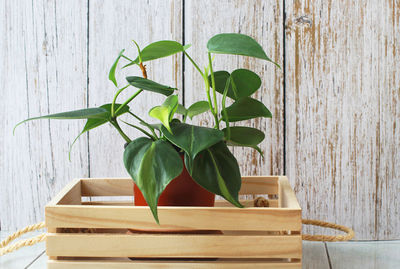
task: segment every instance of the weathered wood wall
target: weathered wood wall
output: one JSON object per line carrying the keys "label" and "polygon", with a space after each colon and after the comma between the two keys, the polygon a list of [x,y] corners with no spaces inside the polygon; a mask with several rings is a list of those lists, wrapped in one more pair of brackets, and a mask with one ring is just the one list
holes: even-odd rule
{"label": "weathered wood wall", "polygon": [[[108,125],[81,137],[72,152],[72,161],[68,162],[68,148],[85,123],[72,121],[35,121],[18,128],[12,137],[12,128],[16,122],[27,117],[99,105],[110,101],[114,87],[107,79],[107,72],[119,50],[125,48],[133,58],[136,52],[130,41],[134,39],[143,45],[156,40],[171,39],[193,45],[189,52],[201,65],[206,63],[205,43],[212,35],[222,32],[238,32],[251,35],[262,44],[268,55],[283,65],[281,70],[259,60],[219,55],[215,57],[216,69],[251,68],[263,77],[263,89],[256,94],[272,111],[274,119],[249,121],[248,125],[260,128],[266,132],[266,139],[261,145],[265,158],[248,149],[235,149],[243,174],[288,174],[307,218],[318,218],[353,226],[359,239],[400,239],[400,203],[396,196],[400,189],[400,98],[400,1],[366,1],[359,3],[344,1],[285,1],[281,0],[253,1],[210,1],[171,0],[77,1],[48,1],[6,0],[0,4],[0,105],[2,109],[0,165],[0,212],[1,230],[12,230],[43,219],[43,206],[64,184],[74,177],[126,175],[121,160],[123,140]],[[181,88],[181,99],[187,105],[204,97],[201,79],[186,59],[183,65],[182,56],[174,56],[148,64],[149,78]],[[142,95],[131,109],[145,112],[163,99],[154,95]],[[196,120],[206,125],[212,121],[208,115]],[[128,74],[139,72],[132,68]],[[122,84],[124,74],[118,77]]]}

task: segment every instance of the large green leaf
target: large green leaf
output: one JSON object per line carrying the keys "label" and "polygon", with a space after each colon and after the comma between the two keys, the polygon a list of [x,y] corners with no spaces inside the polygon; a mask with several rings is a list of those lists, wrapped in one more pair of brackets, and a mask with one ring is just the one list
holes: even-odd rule
{"label": "large green leaf", "polygon": [[169,132],[172,132],[170,127],[170,123],[174,114],[177,109],[178,105],[178,96],[174,95],[172,95],[167,98],[161,106],[157,106],[152,108],[149,112],[149,115],[154,118],[159,119]]}
{"label": "large green leaf", "polygon": [[164,85],[158,83],[148,79],[136,76],[131,76],[126,78],[129,84],[135,87],[140,89],[158,93],[168,96],[172,94],[176,88],[171,87]]}
{"label": "large green leaf", "polygon": [[199,101],[195,103],[194,103],[188,108],[187,115],[190,119],[193,119],[194,116],[201,114],[210,110],[210,107],[208,102],[206,101]]}
{"label": "large green leaf", "polygon": [[115,77],[115,73],[117,65],[119,61],[122,56],[122,55],[125,50],[123,50],[125,49],[121,50],[118,56],[112,66],[109,72],[109,80],[112,81],[115,86],[118,87],[118,85]]}
{"label": "large green leaf", "polygon": [[[227,140],[227,144],[233,146],[239,146],[250,147],[255,149],[262,154],[261,150],[260,149],[257,145],[263,141],[265,137],[265,134],[261,131],[255,128],[240,126],[229,127],[229,139]],[[226,127],[222,131],[224,132],[226,138],[228,132]]]}
{"label": "large green leaf", "polygon": [[222,196],[229,202],[238,207],[243,207],[238,200],[238,194],[241,187],[241,179],[240,170],[236,159],[229,150],[223,141],[222,141],[206,149],[197,155],[193,162],[193,165],[191,173],[192,178],[201,186],[209,191]]}
{"label": "large green leaf", "polygon": [[[214,72],[216,89],[219,93],[223,94],[227,81],[229,78],[231,79],[227,94],[227,96],[235,100],[252,95],[256,91],[260,88],[261,84],[261,80],[259,76],[255,73],[249,70],[245,69],[237,69],[230,74],[226,71],[220,71]],[[211,81],[211,74],[208,79]]]}
{"label": "large green leaf", "polygon": [[[238,100],[230,106],[225,109],[228,115],[229,122],[233,122],[251,119],[253,118],[262,117],[271,118],[272,114],[264,104],[257,100],[249,97],[245,97]],[[224,115],[222,115],[222,119],[226,122]]]}
{"label": "large green leaf", "polygon": [[14,128],[14,132],[16,127],[28,121],[40,119],[101,119],[105,117],[107,117],[108,113],[106,109],[105,109],[101,107],[97,108],[90,108],[71,111],[53,114],[37,117],[30,118],[22,121],[17,124]]}
{"label": "large green leaf", "polygon": [[157,205],[159,197],[166,187],[175,177],[179,176],[183,169],[183,163],[177,151],[167,142],[163,140],[154,141],[147,138],[141,137],[129,143],[124,152],[124,164],[126,169],[142,193],[146,201],[150,208],[155,220],[159,223],[157,211]]}
{"label": "large green leaf", "polygon": [[172,134],[162,126],[161,130],[164,135],[170,142],[184,150],[189,156],[188,169],[189,171],[191,168],[191,163],[197,155],[200,152],[206,149],[222,140],[224,136],[223,132],[219,130],[205,127],[201,127],[184,123],[175,122],[171,124]]}
{"label": "large green leaf", "polygon": [[[190,47],[190,45],[183,46],[179,43],[175,41],[165,40],[161,41],[160,41],[152,43],[145,47],[140,53],[142,62],[144,62],[152,60],[169,56],[183,51]],[[138,56],[135,60],[123,67],[125,67],[139,63],[139,58]]]}

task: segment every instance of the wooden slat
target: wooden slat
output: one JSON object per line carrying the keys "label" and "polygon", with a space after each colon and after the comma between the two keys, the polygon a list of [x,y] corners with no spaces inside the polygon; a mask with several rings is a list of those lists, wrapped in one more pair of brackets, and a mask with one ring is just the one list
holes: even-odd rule
{"label": "wooden slat", "polygon": [[82,179],[82,196],[133,196],[133,189],[134,183],[131,178],[91,178],[89,179]]}
{"label": "wooden slat", "polygon": [[216,261],[139,261],[133,261],[126,259],[118,261],[109,261],[105,260],[99,261],[88,260],[76,261],[48,261],[48,269],[68,269],[72,268],[87,269],[107,269],[111,268],[116,269],[163,269],[167,268],[176,269],[237,269],[249,268],[254,269],[301,269],[302,267],[301,261],[291,262],[267,261],[254,261],[248,260],[243,261],[233,260],[219,259]]}
{"label": "wooden slat", "polygon": [[212,257],[231,258],[235,258],[239,257],[244,258],[301,258],[301,235],[273,236],[252,236],[208,235],[146,235],[102,234],[48,234],[46,241],[47,256],[95,257],[185,257],[208,258]]}
{"label": "wooden slat", "polygon": [[[129,178],[91,178],[89,179],[82,179],[82,196],[133,196],[133,180]],[[250,194],[256,195],[257,194],[278,194],[278,177],[274,176],[248,176],[242,178],[242,186],[240,192],[241,195]]]}
{"label": "wooden slat", "polygon": [[293,191],[287,178],[288,177],[280,177],[279,180],[280,191],[279,195],[279,199],[281,203],[280,207],[287,208],[294,208],[301,209],[296,197]]}
{"label": "wooden slat", "polygon": [[158,207],[158,213],[161,225],[157,225],[148,207],[116,206],[84,206],[60,205],[46,207],[46,223],[48,227],[119,228],[154,229],[162,228],[179,229],[234,230],[254,230],[269,231],[292,230],[301,231],[301,209],[275,208],[229,208],[185,207]]}
{"label": "wooden slat", "polygon": [[74,179],[65,186],[48,204],[50,206],[54,206],[58,204],[73,204],[77,205],[81,204],[81,180],[79,179]]}

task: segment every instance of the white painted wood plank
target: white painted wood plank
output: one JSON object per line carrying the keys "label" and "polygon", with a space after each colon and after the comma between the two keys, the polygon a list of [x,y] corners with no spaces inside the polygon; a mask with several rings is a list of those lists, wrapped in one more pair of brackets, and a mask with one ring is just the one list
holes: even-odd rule
{"label": "white painted wood plank", "polygon": [[395,269],[400,268],[400,259],[399,255],[400,251],[400,241],[380,241],[370,242],[343,242],[327,243],[330,258],[333,269],[349,268],[356,269],[372,269],[376,268]]}
{"label": "white painted wood plank", "polygon": [[[304,213],[304,217],[320,219],[354,227],[357,239],[400,238],[400,220],[398,216],[400,205],[396,196],[400,188],[399,164],[399,127],[395,125],[399,117],[400,83],[399,52],[399,3],[368,1],[360,2],[338,1],[286,1],[287,20],[286,25],[286,105],[287,109],[286,128],[287,132],[286,147],[287,175],[294,185]],[[314,229],[306,228],[305,232],[314,232]]]}
{"label": "white painted wood plank", "polygon": [[[45,243],[41,242],[33,246],[25,247],[11,253],[5,254],[7,255],[0,256],[0,268],[5,269],[10,269],[25,268],[32,262],[40,255],[45,251]],[[31,232],[33,233],[26,234],[15,240],[11,244],[16,242],[20,240],[26,239],[40,234],[40,232]],[[0,234],[0,240],[4,240],[11,232],[2,231]],[[39,267],[44,269],[45,267]]]}
{"label": "white painted wood plank", "polygon": [[[205,67],[208,63],[206,44],[211,37],[219,33],[232,32],[250,35],[260,43],[269,57],[282,64],[283,60],[282,26],[283,20],[283,5],[281,0],[257,1],[218,1],[218,5],[213,1],[190,1],[185,1],[185,43],[193,46],[187,51],[201,67]],[[214,71],[223,70],[232,71],[239,68],[245,68],[250,69],[257,73],[262,79],[262,87],[253,97],[261,101],[269,108],[273,115],[273,119],[257,119],[238,124],[258,128],[266,133],[266,137],[260,146],[265,155],[264,160],[254,149],[236,147],[233,152],[240,164],[242,175],[274,175],[283,173],[283,72],[272,64],[265,61],[248,57],[216,54],[214,61]],[[195,70],[190,62],[186,58],[185,65],[185,103],[187,107],[198,100],[207,100],[204,83],[200,74]],[[214,120],[211,113],[197,117],[193,122],[208,126],[214,126]]]}
{"label": "white painted wood plank", "polygon": [[329,269],[329,263],[328,258],[326,252],[325,246],[323,242],[317,242],[303,241],[302,267],[306,269]]}
{"label": "white painted wood plank", "polygon": [[[128,56],[133,59],[137,57],[137,51],[131,40],[135,39],[142,48],[150,43],[161,40],[171,40],[182,41],[182,2],[173,0],[163,1],[150,1],[130,0],[116,1],[109,0],[105,1],[91,1],[89,9],[90,14],[89,33],[89,106],[98,106],[112,101],[113,96],[116,91],[115,87],[108,79],[108,72],[120,50],[125,48]],[[89,136],[90,150],[90,177],[103,176],[127,176],[122,160],[124,141],[112,126],[108,125],[91,131]],[[169,86],[175,86],[182,90],[181,57],[176,55],[147,63],[148,78]],[[146,120],[157,122],[148,116],[148,110],[154,106],[162,103],[166,96],[148,92],[143,92],[130,105],[132,111]],[[126,86],[125,75],[142,75],[139,69],[135,66],[126,69],[124,73],[117,76],[121,86]],[[132,140],[142,134],[123,124],[119,123]],[[133,94],[138,89],[130,87],[120,100]],[[123,117],[130,119],[127,121],[138,123],[131,117]],[[178,92],[181,97],[182,92]]]}
{"label": "white painted wood plank", "polygon": [[74,177],[87,175],[87,142],[84,136],[76,145],[72,155],[72,162],[67,161],[69,147],[74,138],[80,131],[84,123],[76,121],[52,121],[44,120],[32,122],[19,127],[13,137],[12,130],[16,123],[26,118],[86,107],[86,3],[80,0],[66,1],[30,1],[26,0],[10,1],[1,2],[0,14],[1,28],[0,49],[1,53],[0,76],[1,97],[0,102],[2,120],[0,124],[0,165],[0,195],[1,229],[14,230],[44,219],[44,205],[68,182]]}

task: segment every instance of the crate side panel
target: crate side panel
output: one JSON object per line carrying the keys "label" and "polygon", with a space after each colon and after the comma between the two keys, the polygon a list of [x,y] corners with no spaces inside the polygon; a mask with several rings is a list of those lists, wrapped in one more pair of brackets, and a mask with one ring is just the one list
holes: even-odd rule
{"label": "crate side panel", "polygon": [[47,227],[58,228],[56,227],[71,228],[121,228],[144,229],[192,229],[215,230],[248,230],[271,231],[284,231],[288,230],[297,231],[301,231],[301,210],[295,209],[269,208],[246,208],[242,209],[236,208],[212,207],[159,207],[158,212],[161,225],[156,223],[148,207],[120,206],[98,206],[83,205],[79,206],[55,206],[46,208],[46,221]]}
{"label": "crate side panel", "polygon": [[214,257],[227,258],[233,258],[237,257],[246,258],[301,258],[301,235],[269,236],[242,236],[220,235],[169,235],[139,234],[135,235],[119,234],[49,234],[47,237],[47,255],[52,256],[87,257],[185,257],[210,258]]}

